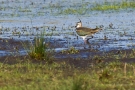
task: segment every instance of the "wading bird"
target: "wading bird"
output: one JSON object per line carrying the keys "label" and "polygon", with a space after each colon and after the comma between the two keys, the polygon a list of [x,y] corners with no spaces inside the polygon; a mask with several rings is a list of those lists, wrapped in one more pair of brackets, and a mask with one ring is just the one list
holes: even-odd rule
{"label": "wading bird", "polygon": [[77,34],[83,38],[84,41],[85,39],[85,43],[89,44],[88,40],[94,37],[92,35],[101,30],[103,29],[101,28],[99,28],[97,27],[93,29],[85,27],[82,27],[82,23],[80,19],[79,18],[80,22],[77,22],[76,26],[76,30]]}

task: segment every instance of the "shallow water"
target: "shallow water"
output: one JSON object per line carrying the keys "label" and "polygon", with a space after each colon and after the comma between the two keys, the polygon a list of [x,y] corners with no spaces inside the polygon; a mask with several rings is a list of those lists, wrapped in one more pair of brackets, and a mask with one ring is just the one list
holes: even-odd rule
{"label": "shallow water", "polygon": [[[43,37],[47,38],[54,44],[55,41],[54,49],[58,52],[69,48],[73,46],[77,49],[87,49],[91,48],[96,49],[100,51],[107,51],[117,49],[115,50],[128,49],[133,49],[135,46],[135,20],[134,16],[135,14],[135,10],[133,9],[127,9],[116,11],[111,10],[102,12],[103,11],[94,11],[88,12],[82,15],[76,14],[70,14],[66,15],[62,14],[57,14],[61,11],[59,10],[64,10],[64,9],[73,7],[74,8],[80,8],[81,5],[84,4],[88,3],[90,8],[94,3],[104,3],[104,0],[96,0],[92,0],[91,2],[88,0],[76,0],[70,0],[66,1],[60,0],[56,0],[52,1],[48,0],[38,0],[38,2],[33,0],[28,0],[30,1],[24,0],[16,0],[8,1],[2,0],[0,1],[2,10],[0,12],[0,16],[2,17],[0,20],[0,38],[12,38],[16,40],[28,40],[33,41],[33,40],[36,36],[42,32],[44,32],[48,35]],[[80,18],[84,26],[94,28],[97,26],[104,25],[103,30],[99,32],[94,35],[93,34],[94,38],[89,40],[89,45],[84,44],[84,43],[83,39],[79,36],[77,40],[78,35],[76,34],[75,29],[74,27],[79,20]],[[0,50],[0,56],[6,55],[10,53],[10,49],[9,51]],[[21,54],[25,54],[27,52],[22,50],[23,51],[20,51]],[[112,28],[108,27],[111,23],[113,24]],[[113,0],[105,0],[106,1],[110,2]],[[119,1],[115,0],[117,1],[115,2],[121,2]],[[66,4],[69,3],[68,5]],[[55,28],[56,25],[56,30]]]}

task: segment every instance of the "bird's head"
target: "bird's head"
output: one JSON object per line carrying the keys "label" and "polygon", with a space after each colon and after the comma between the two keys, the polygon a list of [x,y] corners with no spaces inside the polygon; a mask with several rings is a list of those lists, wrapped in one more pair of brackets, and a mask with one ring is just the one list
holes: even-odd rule
{"label": "bird's head", "polygon": [[78,22],[77,22],[75,27],[77,28],[82,27],[82,23],[81,20],[79,19],[81,21]]}

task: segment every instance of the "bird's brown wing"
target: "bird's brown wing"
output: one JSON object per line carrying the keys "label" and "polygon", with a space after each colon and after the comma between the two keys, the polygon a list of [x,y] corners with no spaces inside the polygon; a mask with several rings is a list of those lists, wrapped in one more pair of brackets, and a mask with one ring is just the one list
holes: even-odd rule
{"label": "bird's brown wing", "polygon": [[97,29],[93,29],[84,27],[80,27],[79,29],[78,27],[76,31],[78,35],[83,36],[89,35],[90,37],[93,33],[94,34],[100,30]]}

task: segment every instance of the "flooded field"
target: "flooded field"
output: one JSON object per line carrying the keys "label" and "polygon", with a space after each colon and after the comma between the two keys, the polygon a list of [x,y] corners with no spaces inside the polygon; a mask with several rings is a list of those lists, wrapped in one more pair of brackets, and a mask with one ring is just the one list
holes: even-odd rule
{"label": "flooded field", "polygon": [[[17,44],[15,43],[19,41],[26,42],[24,41],[33,42],[35,37],[43,32],[45,40],[49,41],[50,42],[52,47],[56,52],[60,52],[62,50],[68,49],[71,47],[75,47],[76,49],[83,50],[95,50],[104,52],[112,50],[134,49],[135,45],[135,12],[134,8],[127,8],[116,10],[107,10],[103,11],[93,10],[91,9],[98,4],[111,3],[117,3],[121,2],[121,0],[117,1],[118,0],[111,1],[113,0],[90,0],[92,1],[86,0],[67,0],[69,1],[63,0],[52,0],[54,1],[46,0],[28,0],[30,1],[24,0],[0,0],[0,17],[1,15],[0,22],[0,56],[8,55],[12,53],[17,53],[14,50],[11,50],[12,46]],[[87,27],[94,28],[97,26],[103,26],[103,30],[95,34],[93,38],[89,40],[89,44],[85,44],[82,38],[83,37],[78,36],[75,30],[75,26],[79,19],[81,19],[83,26]],[[20,47],[18,51],[16,51],[21,55],[27,54],[26,50],[25,49]],[[91,53],[92,52],[88,52],[86,53],[85,51],[80,53],[81,56],[88,57]],[[10,40],[14,42],[6,42],[6,40]],[[5,47],[10,47],[5,49],[4,50]],[[3,40],[5,40],[4,44]]]}

